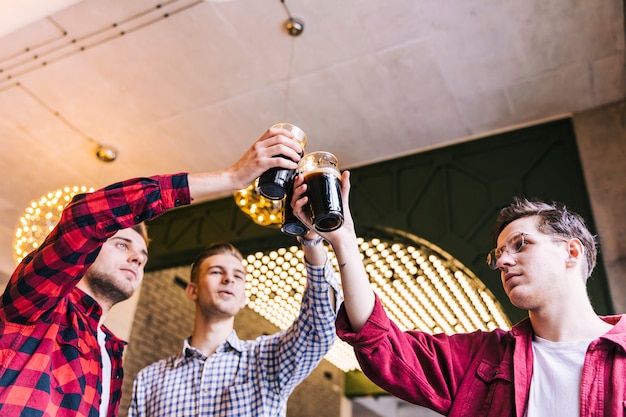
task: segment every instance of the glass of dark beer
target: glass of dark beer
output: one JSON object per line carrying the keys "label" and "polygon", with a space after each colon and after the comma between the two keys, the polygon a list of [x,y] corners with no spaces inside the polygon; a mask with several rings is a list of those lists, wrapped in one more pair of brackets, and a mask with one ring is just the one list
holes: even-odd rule
{"label": "glass of dark beer", "polygon": [[304,181],[307,185],[307,193],[311,218],[316,231],[323,232],[329,232],[338,229],[343,223],[343,209],[341,193],[340,173],[338,167],[338,162],[336,157],[328,152],[320,151],[307,154],[299,161],[298,172],[302,173],[304,177]]}
{"label": "glass of dark beer", "polygon": [[[258,188],[260,194],[269,199],[274,200],[280,200],[285,197],[287,190],[295,171],[278,167],[274,167],[266,171],[259,177]],[[297,126],[287,123],[280,123],[272,126],[272,128],[279,128],[287,130],[292,134],[294,139],[299,143],[303,150],[306,144],[307,140],[306,134]],[[287,158],[283,155],[277,155],[280,157]]]}
{"label": "glass of dark beer", "polygon": [[296,236],[305,236],[309,230],[307,226],[303,223],[294,215],[293,210],[291,206],[291,202],[293,193],[292,181],[290,181],[287,188],[287,192],[286,197],[283,203],[282,211],[283,217],[283,222],[281,226],[281,231],[287,235]]}

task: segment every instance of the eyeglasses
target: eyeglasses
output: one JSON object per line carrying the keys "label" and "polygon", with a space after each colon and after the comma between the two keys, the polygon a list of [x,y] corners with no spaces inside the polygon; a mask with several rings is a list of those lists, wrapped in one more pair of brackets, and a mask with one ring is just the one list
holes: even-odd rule
{"label": "eyeglasses", "polygon": [[[514,232],[507,240],[504,246],[492,249],[487,256],[486,262],[489,267],[494,270],[498,269],[497,262],[504,252],[505,250],[510,254],[518,253],[528,242],[525,240],[525,236],[533,235],[529,233],[519,232]],[[569,242],[570,239],[558,236],[547,236],[553,239]]]}

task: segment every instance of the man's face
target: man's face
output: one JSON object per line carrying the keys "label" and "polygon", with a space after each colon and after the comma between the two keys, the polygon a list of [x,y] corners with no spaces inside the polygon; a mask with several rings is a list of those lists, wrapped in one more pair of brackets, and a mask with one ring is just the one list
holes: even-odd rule
{"label": "man's face", "polygon": [[86,273],[84,279],[86,284],[92,295],[99,300],[108,300],[112,305],[116,303],[130,298],[139,286],[144,274],[144,268],[148,258],[146,242],[141,235],[131,229],[122,229],[104,243],[96,260]]}
{"label": "man's face", "polygon": [[195,301],[203,317],[210,319],[220,317],[234,317],[245,304],[246,300],[245,293],[246,272],[240,259],[228,254],[217,254],[207,258],[202,262],[198,275],[198,282],[188,284],[188,296]]}
{"label": "man's face", "polygon": [[532,310],[541,308],[549,303],[551,299],[567,293],[567,287],[572,285],[567,283],[566,265],[568,260],[568,250],[567,239],[542,233],[537,228],[537,217],[526,217],[514,221],[507,225],[500,234],[497,241],[498,248],[503,248],[522,232],[524,236],[523,244],[517,250],[503,250],[496,264],[501,272],[501,279],[505,292],[513,304],[521,309]]}

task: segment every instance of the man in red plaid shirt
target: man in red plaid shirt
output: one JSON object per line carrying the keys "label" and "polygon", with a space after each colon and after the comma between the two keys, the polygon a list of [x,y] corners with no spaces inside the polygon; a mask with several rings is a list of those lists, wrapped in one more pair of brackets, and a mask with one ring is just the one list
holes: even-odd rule
{"label": "man in red plaid shirt", "polygon": [[13,274],[0,301],[0,416],[68,416],[116,416],[120,402],[123,372],[122,365],[123,342],[102,325],[112,305],[130,297],[140,284],[147,259],[147,236],[142,222],[156,217],[169,209],[203,199],[217,193],[245,188],[270,167],[295,168],[302,150],[286,130],[269,128],[235,164],[224,170],[204,173],[167,175],[133,179],[117,183],[89,194],[77,195],[65,209],[59,223],[39,248],[24,258]]}

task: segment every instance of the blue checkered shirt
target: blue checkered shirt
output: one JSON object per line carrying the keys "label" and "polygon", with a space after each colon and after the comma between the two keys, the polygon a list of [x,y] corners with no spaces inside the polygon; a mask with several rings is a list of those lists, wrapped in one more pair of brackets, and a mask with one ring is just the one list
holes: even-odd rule
{"label": "blue checkered shirt", "polygon": [[[134,381],[132,401],[129,411],[129,417],[173,417],[194,416],[229,417],[272,417],[285,416],[288,397],[297,386],[314,370],[334,342],[336,312],[341,301],[339,287],[333,266],[327,261],[323,267],[307,265],[308,282],[302,298],[300,314],[290,327],[275,334],[245,341],[239,339],[234,331],[218,348],[215,353],[207,357],[184,341],[182,352],[152,364],[141,370]],[[329,297],[329,287],[334,288],[337,300],[334,306]]]}

